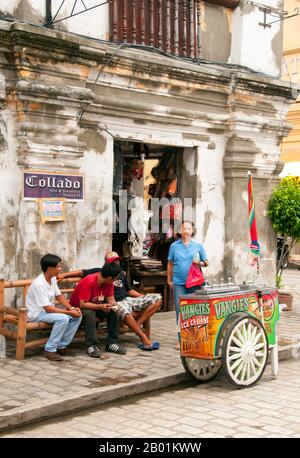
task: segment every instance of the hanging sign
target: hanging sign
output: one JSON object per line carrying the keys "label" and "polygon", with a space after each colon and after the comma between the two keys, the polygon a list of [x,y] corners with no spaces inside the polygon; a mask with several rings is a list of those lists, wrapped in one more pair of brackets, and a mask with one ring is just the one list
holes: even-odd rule
{"label": "hanging sign", "polygon": [[43,198],[62,198],[71,201],[79,201],[84,200],[84,174],[70,174],[66,175],[54,172],[34,171],[24,171],[23,176],[23,195],[24,199],[31,200]]}

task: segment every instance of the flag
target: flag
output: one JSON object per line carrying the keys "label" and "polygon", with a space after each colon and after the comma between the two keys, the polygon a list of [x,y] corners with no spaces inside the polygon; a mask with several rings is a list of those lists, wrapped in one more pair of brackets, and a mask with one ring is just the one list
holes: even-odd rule
{"label": "flag", "polygon": [[253,187],[252,176],[250,171],[248,171],[248,214],[251,240],[250,249],[253,255],[257,258],[261,256],[260,249],[260,244],[259,246],[257,231],[255,214],[254,201]]}

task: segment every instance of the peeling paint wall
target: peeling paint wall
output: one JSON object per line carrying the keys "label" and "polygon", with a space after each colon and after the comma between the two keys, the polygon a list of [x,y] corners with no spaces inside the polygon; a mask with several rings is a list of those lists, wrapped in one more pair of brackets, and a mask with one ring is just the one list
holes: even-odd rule
{"label": "peeling paint wall", "polygon": [[[239,7],[233,9],[201,1],[200,34],[199,38],[201,48],[200,57],[218,63],[225,62],[248,67],[255,71],[264,73],[273,76],[279,76],[280,72],[282,53],[282,22],[273,24],[269,27],[265,28],[260,25],[264,17],[259,5],[252,5],[246,0],[241,0]],[[76,14],[84,10],[83,2],[63,2],[59,0],[52,0],[52,15],[56,21],[54,29],[69,32],[83,36],[108,41],[110,37],[109,24],[109,5],[106,3],[89,11]],[[1,0],[0,12],[3,17],[25,21],[42,26],[46,19],[46,2],[41,0]],[[283,5],[282,0],[265,0],[264,4],[282,11]],[[85,7],[89,8],[100,4],[99,0],[89,0]],[[267,14],[266,19],[268,23],[273,20],[273,16]],[[74,17],[68,18],[73,11]]]}
{"label": "peeling paint wall", "polygon": [[[109,40],[109,4],[98,0],[90,0],[85,4],[88,9],[103,2],[103,5],[96,8],[73,17],[69,18],[57,23],[55,27],[60,30],[64,30],[75,33],[80,33],[81,35],[104,40]],[[75,1],[71,2],[66,2],[59,12],[56,19],[58,20],[63,18],[69,16],[72,10]],[[61,3],[61,0],[52,0],[52,16],[54,16],[60,7]],[[80,12],[84,9],[82,3],[78,2],[74,10],[73,14]]]}
{"label": "peeling paint wall", "polygon": [[5,106],[5,84],[2,77],[0,83],[2,95],[0,93],[0,158],[1,176],[0,199],[1,218],[0,221],[0,258],[1,262],[0,271],[1,278],[9,276],[11,272],[15,272],[16,268],[16,258],[18,251],[18,221],[20,193],[19,184],[20,176],[20,172],[17,166],[17,148],[15,136],[15,123],[14,116]]}
{"label": "peeling paint wall", "polygon": [[258,236],[261,247],[262,258],[259,259],[260,273],[258,278],[257,273],[256,266],[250,266],[253,259],[249,249],[250,235],[248,220],[248,198],[246,189],[247,181],[247,177],[234,180],[230,179],[226,179],[226,192],[225,196],[226,204],[226,223],[225,227],[226,239],[225,249],[224,270],[225,277],[231,276],[238,283],[245,281],[251,281],[263,283],[271,286],[275,286],[275,280],[276,238],[269,219],[267,216],[267,201],[266,196],[270,196],[276,181],[256,178],[254,174],[253,182],[255,197],[255,208],[257,223]]}
{"label": "peeling paint wall", "polygon": [[[56,253],[62,257],[65,269],[95,266],[102,262],[104,253],[111,245],[113,157],[113,139],[136,141],[160,145],[183,147],[182,183],[182,197],[191,197],[196,203],[197,239],[204,243],[211,265],[206,271],[209,280],[218,280],[227,275],[240,282],[248,273],[249,262],[246,258],[249,239],[243,194],[247,187],[247,170],[253,170],[259,205],[258,227],[261,244],[266,247],[265,259],[274,256],[274,238],[264,213],[271,188],[275,183],[279,162],[278,140],[289,132],[289,127],[284,120],[285,112],[294,96],[289,84],[251,73],[239,72],[234,69],[205,67],[177,61],[143,51],[119,49],[117,57],[114,47],[105,46],[85,38],[51,30],[39,29],[26,24],[15,23],[9,28],[0,24],[0,37],[3,44],[0,54],[0,140],[1,172],[5,185],[0,192],[2,227],[0,243],[1,274],[8,278],[34,276],[39,270],[38,260],[47,251]],[[85,173],[86,199],[81,203],[66,202],[66,222],[40,224],[37,203],[22,200],[21,176],[24,169]],[[267,284],[272,284],[275,258],[264,272]],[[18,48],[13,46],[14,40],[18,40]]]}
{"label": "peeling paint wall", "polygon": [[219,62],[227,62],[231,51],[231,25],[232,11],[227,8],[203,2],[202,1],[201,30],[201,34],[200,38],[201,46],[201,57],[208,60]]}
{"label": "peeling paint wall", "polygon": [[2,17],[13,18],[24,21],[27,21],[33,24],[41,25],[45,22],[46,10],[46,0],[1,0],[0,5],[0,12]]}
{"label": "peeling paint wall", "polygon": [[[198,167],[197,171],[198,183],[198,189],[202,189],[199,193],[199,205],[197,209],[197,226],[200,239],[204,245],[210,263],[209,267],[205,269],[205,277],[219,281],[223,276],[224,247],[225,239],[224,225],[226,224],[225,212],[224,189],[223,156],[224,158],[224,142],[217,139],[212,136],[209,143],[204,147],[198,147]],[[209,147],[213,142],[214,148]]]}
{"label": "peeling paint wall", "polygon": [[[282,23],[280,22],[273,24],[269,27],[265,28],[259,24],[264,22],[264,13],[260,9],[259,4],[253,5],[245,0],[243,0],[233,13],[232,34],[232,47],[229,62],[235,64],[242,65],[250,68],[255,71],[260,72],[276,77],[280,76],[282,52]],[[280,0],[266,0],[264,4],[278,9],[278,11],[282,11],[283,2]],[[275,18],[267,13],[266,20],[267,24]]]}
{"label": "peeling paint wall", "polygon": [[86,197],[84,202],[78,204],[78,211],[76,225],[77,241],[77,266],[85,267],[98,266],[103,264],[105,252],[111,248],[112,218],[112,195],[113,173],[113,141],[105,132],[101,133],[100,130],[93,131],[88,130],[84,132],[83,137],[89,136],[88,146],[82,164],[81,171],[85,173],[86,179]]}

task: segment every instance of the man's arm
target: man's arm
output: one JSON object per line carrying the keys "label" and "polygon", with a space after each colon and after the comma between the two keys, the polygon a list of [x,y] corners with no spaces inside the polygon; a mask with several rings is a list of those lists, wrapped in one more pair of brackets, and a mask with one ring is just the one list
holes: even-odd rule
{"label": "man's arm", "polygon": [[57,282],[59,282],[63,280],[63,279],[77,277],[82,277],[83,275],[83,271],[81,270],[75,270],[70,272],[60,273],[57,277]]}
{"label": "man's arm", "polygon": [[108,305],[112,306],[116,306],[116,302],[114,296],[110,296],[106,298],[107,302]]}
{"label": "man's arm", "polygon": [[133,289],[130,289],[128,292],[129,296],[132,297],[137,297],[144,296],[144,294],[140,293],[137,291]]}
{"label": "man's arm", "polygon": [[59,303],[60,304],[67,308],[65,309],[71,310],[72,307],[71,306],[69,302],[64,296],[64,295],[61,294],[61,295],[56,296],[56,299]]}
{"label": "man's arm", "polygon": [[83,277],[85,277],[89,275],[95,273],[99,273],[97,272],[101,271],[101,268],[97,267],[96,268],[86,269],[77,270],[69,272],[62,273],[57,276],[57,281],[59,282],[66,278]]}
{"label": "man's arm", "polygon": [[133,289],[126,276],[124,272],[124,287],[127,293],[130,297],[138,297],[143,296],[145,295]]}
{"label": "man's arm", "polygon": [[80,300],[80,308],[82,309],[86,309],[95,310],[93,311],[101,310],[105,312],[109,312],[111,309],[112,305],[116,305],[114,298],[113,299],[114,303],[113,304],[105,303],[101,303],[99,304],[88,301],[86,301]]}
{"label": "man's arm", "polygon": [[80,317],[82,315],[80,309],[78,308],[71,307],[66,310],[67,309],[62,309],[55,306],[50,306],[50,305],[48,306],[44,306],[44,310],[48,313],[60,313],[64,314],[69,315],[76,318],[76,317]]}

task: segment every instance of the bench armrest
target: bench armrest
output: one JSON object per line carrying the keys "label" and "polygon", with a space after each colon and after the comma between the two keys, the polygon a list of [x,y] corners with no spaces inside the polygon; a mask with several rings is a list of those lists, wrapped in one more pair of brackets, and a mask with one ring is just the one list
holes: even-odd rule
{"label": "bench armrest", "polygon": [[[17,317],[19,317],[19,309],[2,305],[0,305],[0,312],[2,312],[13,315]],[[24,307],[22,307],[21,310],[27,312],[27,309]]]}

